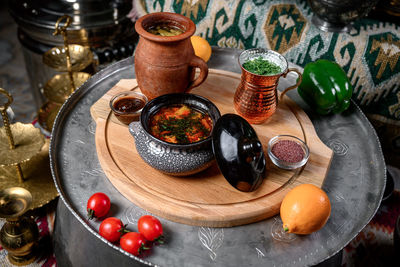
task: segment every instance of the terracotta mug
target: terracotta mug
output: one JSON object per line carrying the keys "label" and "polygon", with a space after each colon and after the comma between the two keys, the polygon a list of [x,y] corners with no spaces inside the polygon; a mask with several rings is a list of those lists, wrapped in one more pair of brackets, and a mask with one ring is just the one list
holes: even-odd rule
{"label": "terracotta mug", "polygon": [[[196,27],[193,21],[183,15],[165,12],[149,13],[136,21],[135,28],[140,37],[135,53],[135,68],[136,78],[140,89],[150,100],[163,94],[188,92],[193,88],[200,85],[207,77],[208,73],[208,67],[205,61],[195,55],[191,42],[190,37],[195,33]],[[184,31],[180,34],[175,36],[161,36],[148,32],[149,28],[155,27],[158,25],[167,25]],[[200,68],[200,75],[195,79],[195,68]]]}
{"label": "terracotta mug", "polygon": [[[296,69],[292,68],[288,68],[288,63],[285,57],[278,53],[272,50],[258,48],[254,48],[243,51],[239,56],[239,63],[242,70],[241,82],[237,88],[234,97],[234,105],[236,112],[247,120],[250,124],[259,124],[264,122],[275,113],[278,103],[278,96],[277,87],[280,77],[285,77],[290,72],[296,72],[298,76],[297,83],[287,88],[281,93],[280,98],[282,99],[286,93],[288,91],[297,87],[302,82],[302,74]],[[243,65],[246,61],[255,59],[260,57],[269,61],[280,67],[281,71],[277,74],[265,75],[258,75],[250,72],[243,68]]]}

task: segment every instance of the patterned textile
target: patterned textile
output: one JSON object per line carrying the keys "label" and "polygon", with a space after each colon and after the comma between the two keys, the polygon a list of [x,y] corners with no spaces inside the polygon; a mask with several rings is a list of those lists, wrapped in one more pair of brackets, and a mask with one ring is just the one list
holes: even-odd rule
{"label": "patterned textile", "polygon": [[343,267],[358,266],[399,266],[398,253],[393,245],[393,240],[394,228],[397,217],[400,216],[400,191],[395,190],[390,198],[382,204],[375,216],[367,226],[345,247],[343,255]]}
{"label": "patterned textile", "polygon": [[312,11],[305,0],[244,0],[238,1],[230,0],[133,0],[137,11],[133,16],[140,16],[147,13],[162,11],[179,13],[191,18],[195,22],[197,27],[196,34],[206,38],[211,45],[244,49],[255,47],[262,47],[272,49],[281,53],[290,61],[303,67],[308,63],[323,58],[335,61],[341,65],[346,72],[354,87],[354,93],[353,98],[366,112],[375,126],[380,128],[384,135],[382,140],[389,163],[400,166],[400,58],[400,25],[380,22],[376,20],[364,19],[355,22],[353,30],[349,33],[329,33],[323,32],[311,24]]}

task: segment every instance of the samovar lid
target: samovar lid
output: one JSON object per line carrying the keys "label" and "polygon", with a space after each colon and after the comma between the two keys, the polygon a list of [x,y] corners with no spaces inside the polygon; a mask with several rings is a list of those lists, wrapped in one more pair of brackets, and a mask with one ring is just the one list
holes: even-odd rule
{"label": "samovar lid", "polygon": [[57,19],[63,15],[66,14],[72,17],[73,21],[70,28],[75,30],[83,28],[88,29],[102,27],[107,25],[118,24],[122,20],[126,20],[127,15],[131,9],[132,5],[131,0],[13,0],[9,2],[9,8],[11,14],[19,25],[29,24],[31,26],[53,30]]}

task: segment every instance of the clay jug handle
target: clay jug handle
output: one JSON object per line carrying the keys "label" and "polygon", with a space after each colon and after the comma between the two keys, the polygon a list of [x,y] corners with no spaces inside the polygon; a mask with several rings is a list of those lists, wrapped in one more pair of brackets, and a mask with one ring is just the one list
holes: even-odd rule
{"label": "clay jug handle", "polygon": [[190,83],[186,91],[184,92],[188,92],[193,88],[199,86],[200,84],[204,82],[208,75],[208,66],[204,60],[197,56],[194,56],[189,63],[189,66],[200,69],[200,73],[198,77]]}
{"label": "clay jug handle", "polygon": [[302,80],[302,75],[298,70],[293,68],[289,68],[287,72],[282,75],[282,77],[286,77],[289,72],[296,72],[298,76],[298,78],[296,84],[291,86],[287,88],[281,93],[280,97],[280,101],[282,100],[284,96],[288,91],[296,88],[301,84]]}

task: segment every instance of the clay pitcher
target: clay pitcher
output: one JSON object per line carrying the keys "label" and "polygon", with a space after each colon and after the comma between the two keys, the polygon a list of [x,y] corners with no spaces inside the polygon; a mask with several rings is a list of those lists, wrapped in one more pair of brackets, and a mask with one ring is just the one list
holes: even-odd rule
{"label": "clay pitcher", "polygon": [[[188,18],[179,14],[164,12],[147,14],[136,21],[135,28],[140,37],[135,53],[135,70],[136,78],[140,89],[150,100],[163,94],[188,92],[193,88],[200,85],[207,77],[208,73],[208,67],[205,61],[195,55],[190,39],[196,29],[194,22]],[[158,25],[167,25],[171,27],[178,28],[184,32],[175,36],[162,36],[150,33],[147,30]],[[200,75],[195,79],[195,68],[200,68]]]}

